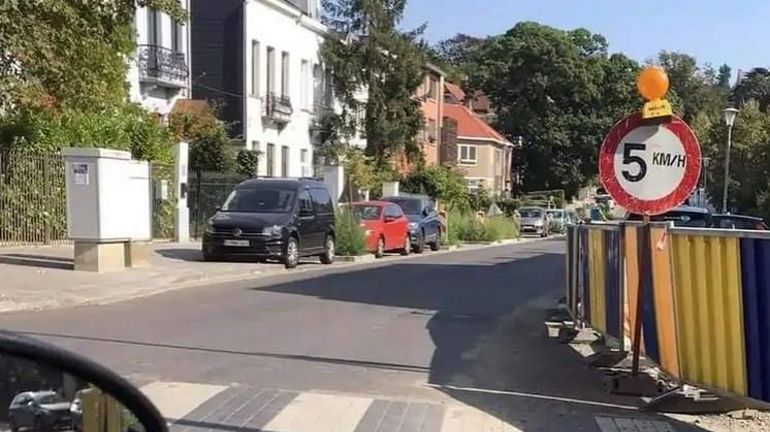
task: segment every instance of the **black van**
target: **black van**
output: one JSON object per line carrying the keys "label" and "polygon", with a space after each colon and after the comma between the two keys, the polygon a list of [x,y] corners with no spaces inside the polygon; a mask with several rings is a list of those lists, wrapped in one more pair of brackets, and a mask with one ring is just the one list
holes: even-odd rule
{"label": "black van", "polygon": [[269,259],[278,259],[288,268],[296,267],[301,256],[319,256],[323,264],[332,264],[335,254],[335,219],[334,206],[326,185],[319,181],[306,179],[259,178],[245,181],[236,186],[216,214],[209,219],[202,245],[203,258],[207,261],[220,260],[230,257],[253,257],[261,263]]}

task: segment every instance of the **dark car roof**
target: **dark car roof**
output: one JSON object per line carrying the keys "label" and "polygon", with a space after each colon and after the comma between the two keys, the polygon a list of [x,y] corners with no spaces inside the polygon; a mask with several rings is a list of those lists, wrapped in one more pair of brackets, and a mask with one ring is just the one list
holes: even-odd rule
{"label": "dark car roof", "polygon": [[[665,215],[686,214],[693,214],[706,216],[709,214],[709,210],[705,208],[700,207],[688,206],[679,206],[672,209],[667,212],[660,215],[652,216],[651,219],[655,220],[656,218],[660,219],[665,217]],[[628,215],[627,220],[641,220],[641,215],[632,213]]]}
{"label": "dark car roof", "polygon": [[765,222],[761,217],[757,217],[748,215],[724,214],[715,214],[712,218],[719,219],[726,219],[745,220],[759,222]]}
{"label": "dark car roof", "polygon": [[254,178],[246,180],[238,184],[237,188],[243,188],[256,185],[269,185],[281,188],[318,188],[327,189],[326,185],[321,181],[313,179],[295,178],[283,178],[270,177],[266,178]]}
{"label": "dark car roof", "polygon": [[383,201],[387,201],[390,202],[390,200],[429,200],[430,198],[426,195],[400,195],[398,196],[394,196],[386,197],[382,198]]}

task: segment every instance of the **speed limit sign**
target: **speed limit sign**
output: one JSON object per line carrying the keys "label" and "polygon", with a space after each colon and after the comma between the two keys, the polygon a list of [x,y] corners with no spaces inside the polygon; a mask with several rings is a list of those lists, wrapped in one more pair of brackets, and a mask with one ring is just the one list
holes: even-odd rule
{"label": "speed limit sign", "polygon": [[643,215],[654,215],[663,213],[684,202],[690,195],[697,185],[701,168],[701,152],[696,136],[687,124],[674,115],[669,122],[652,125],[643,123],[641,114],[632,114],[615,125],[602,144],[599,157],[599,171],[602,184],[615,201],[630,212]]}

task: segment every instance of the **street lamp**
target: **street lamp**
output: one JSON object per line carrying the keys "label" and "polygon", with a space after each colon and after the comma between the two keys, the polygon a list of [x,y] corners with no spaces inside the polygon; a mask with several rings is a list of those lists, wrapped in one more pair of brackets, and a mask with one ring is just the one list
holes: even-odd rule
{"label": "street lamp", "polygon": [[725,122],[728,128],[728,135],[725,162],[725,167],[724,178],[722,212],[727,214],[728,208],[728,193],[729,175],[730,155],[732,136],[732,130],[734,122],[739,110],[731,107],[723,110]]}

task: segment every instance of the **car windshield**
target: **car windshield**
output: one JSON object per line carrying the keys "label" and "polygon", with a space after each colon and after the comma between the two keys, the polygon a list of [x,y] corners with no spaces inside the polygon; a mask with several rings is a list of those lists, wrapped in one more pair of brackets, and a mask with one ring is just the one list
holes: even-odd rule
{"label": "car windshield", "polygon": [[287,213],[291,211],[294,202],[295,190],[266,187],[250,187],[246,188],[240,188],[233,190],[225,202],[221,209],[224,212],[265,213]]}
{"label": "car windshield", "polygon": [[388,199],[388,201],[393,202],[399,205],[403,210],[405,214],[410,215],[418,215],[422,212],[422,207],[421,200],[417,199]]}
{"label": "car windshield", "polygon": [[521,209],[520,212],[521,217],[526,218],[535,218],[542,217],[543,213],[543,211],[539,209]]}
{"label": "car windshield", "polygon": [[561,210],[549,210],[545,212],[551,216],[555,219],[560,219],[564,217],[564,212]]}
{"label": "car windshield", "polygon": [[353,215],[359,220],[378,220],[380,217],[382,209],[380,206],[370,205],[354,205],[352,208]]}
{"label": "car windshield", "polygon": [[38,398],[37,399],[40,404],[51,404],[63,402],[66,402],[63,398],[56,394],[48,394],[42,396]]}

